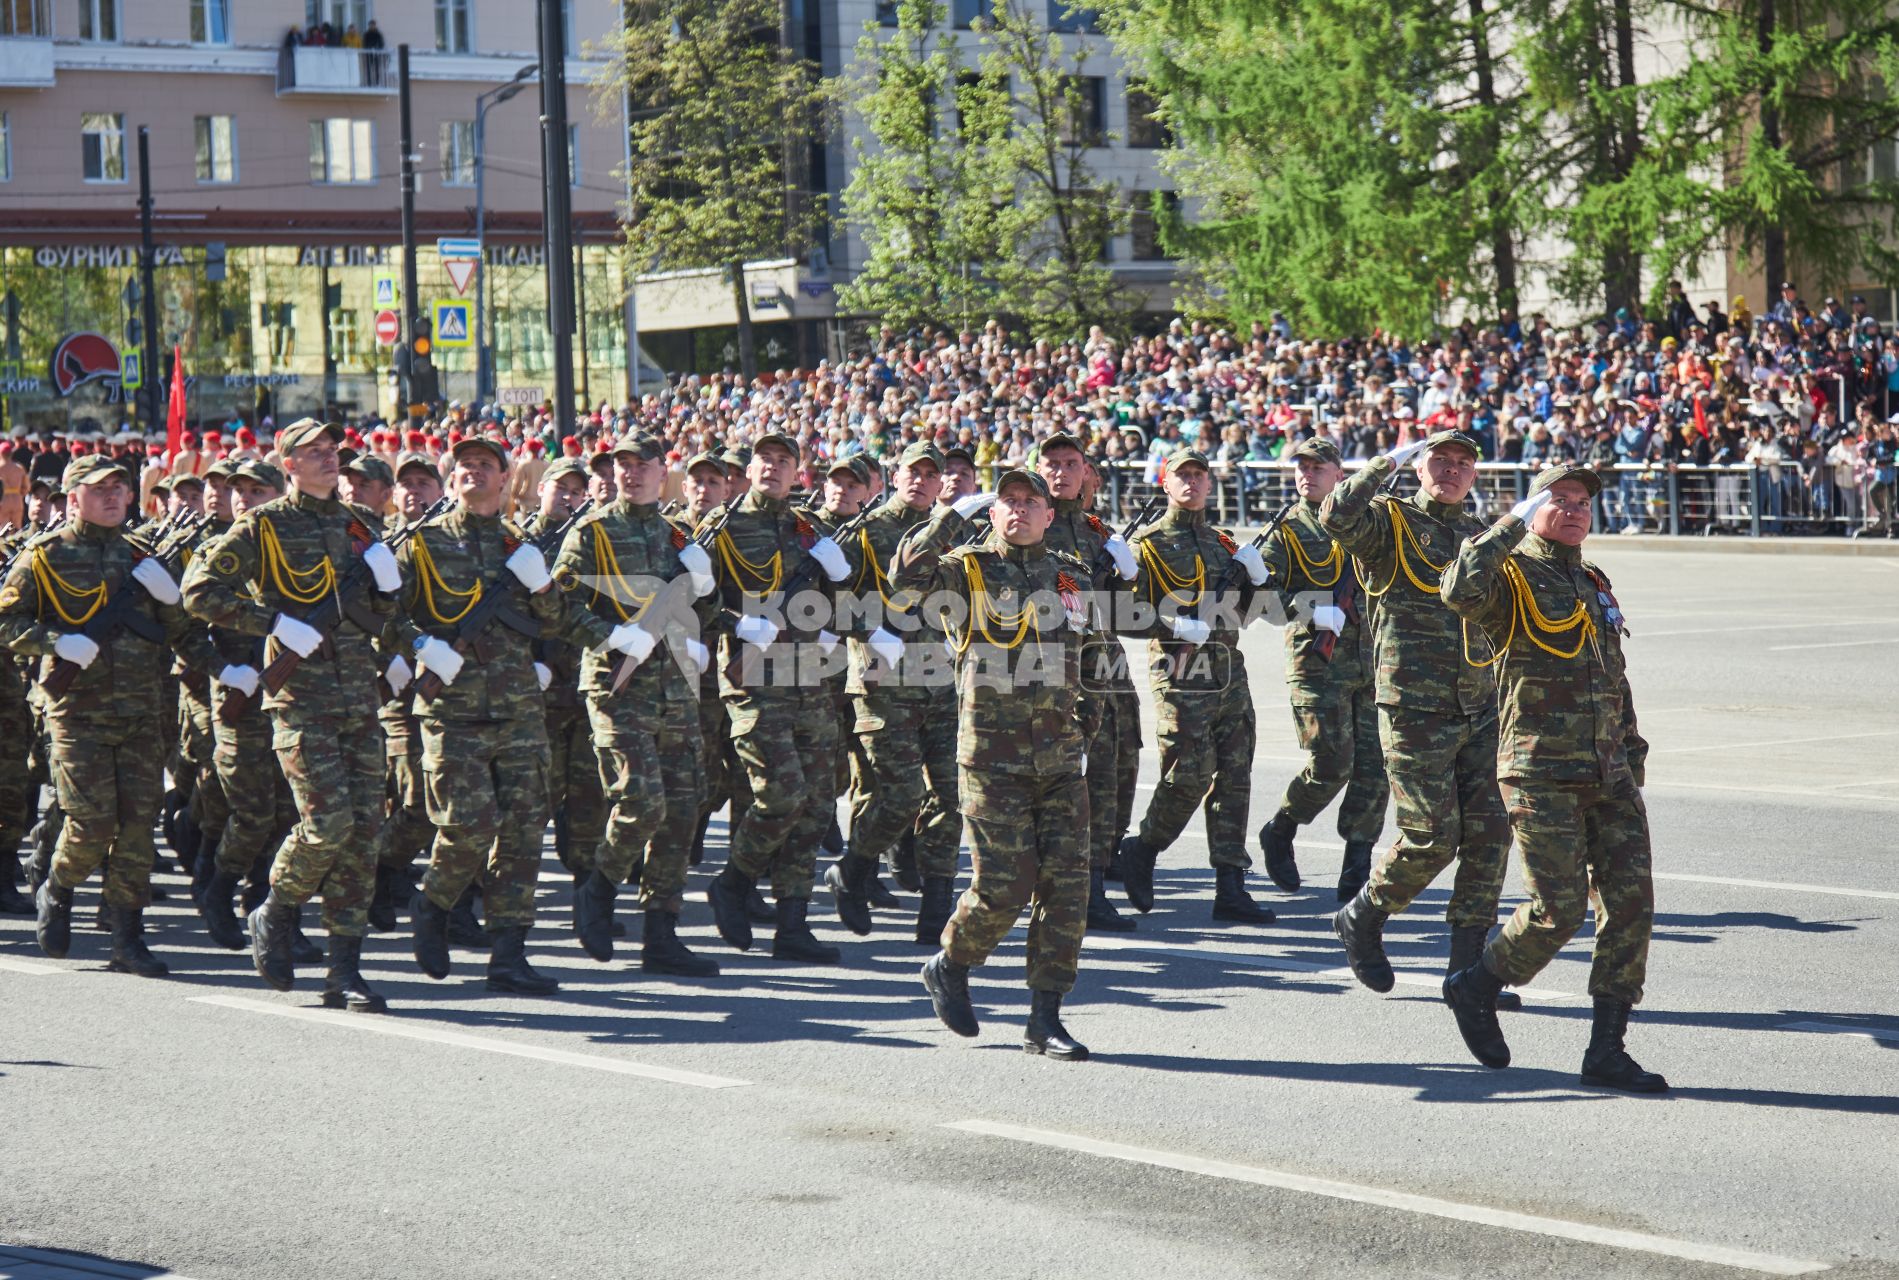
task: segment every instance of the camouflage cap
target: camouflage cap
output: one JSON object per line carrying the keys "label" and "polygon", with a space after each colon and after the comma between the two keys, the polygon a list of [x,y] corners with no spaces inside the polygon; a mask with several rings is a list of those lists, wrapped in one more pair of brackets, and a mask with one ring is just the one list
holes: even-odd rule
{"label": "camouflage cap", "polygon": [[722,462],[729,471],[743,471],[751,460],[752,450],[746,446],[735,445],[726,447],[720,455]]}
{"label": "camouflage cap", "polygon": [[229,458],[220,458],[208,465],[201,474],[208,481],[214,478],[221,480],[228,481],[237,464],[238,460]]}
{"label": "camouflage cap", "polygon": [[167,475],[161,475],[152,483],[151,492],[156,495],[168,494],[172,488],[174,483],[173,478]]}
{"label": "camouflage cap", "polygon": [[799,457],[799,447],[789,435],[781,432],[774,431],[764,433],[753,440],[749,454],[754,455],[767,446],[776,446],[788,451],[795,460]]}
{"label": "camouflage cap", "polygon": [[1174,471],[1190,465],[1197,465],[1207,470],[1211,471],[1211,464],[1206,454],[1199,449],[1189,449],[1169,454],[1165,460],[1166,470]]}
{"label": "camouflage cap", "polygon": [[687,473],[700,466],[711,466],[724,478],[728,469],[729,464],[717,454],[709,451],[703,451],[694,455],[687,460],[685,467]]}
{"label": "camouflage cap", "polygon": [[973,466],[975,461],[973,446],[967,445],[960,442],[954,442],[942,448],[941,452],[945,463],[954,458],[959,458]]}
{"label": "camouflage cap", "polygon": [[431,457],[421,452],[409,451],[399,455],[393,472],[398,478],[406,471],[412,468],[421,468],[435,478],[439,483],[442,479],[439,467]]}
{"label": "camouflage cap", "polygon": [[629,434],[618,438],[611,450],[611,455],[629,454],[648,461],[665,457],[666,447],[664,441],[654,436],[642,434]]}
{"label": "camouflage cap", "polygon": [[244,459],[232,471],[233,479],[244,479],[264,484],[281,492],[286,486],[285,477],[277,467],[257,459]]}
{"label": "camouflage cap", "polygon": [[1468,433],[1457,429],[1444,429],[1431,434],[1425,441],[1425,452],[1429,452],[1443,446],[1452,445],[1464,448],[1480,461],[1483,456],[1482,447],[1476,438]]}
{"label": "camouflage cap", "polygon": [[394,474],[387,463],[381,459],[370,454],[361,454],[349,460],[341,470],[392,487],[395,481]]}
{"label": "camouflage cap", "polygon": [[847,472],[860,483],[868,486],[871,481],[871,470],[868,462],[863,454],[859,453],[833,460],[825,473],[826,477],[841,472]]}
{"label": "camouflage cap", "polygon": [[1583,484],[1592,498],[1600,493],[1602,488],[1602,478],[1596,470],[1583,464],[1566,462],[1553,465],[1538,473],[1528,490],[1532,494],[1541,492],[1564,480],[1574,480]]}
{"label": "camouflage cap", "polygon": [[897,460],[898,466],[908,466],[918,462],[930,462],[941,470],[944,463],[943,455],[931,441],[919,440],[911,443],[903,449]]}
{"label": "camouflage cap", "polygon": [[504,471],[511,466],[512,458],[504,442],[493,437],[485,435],[471,435],[462,438],[451,446],[451,456],[458,461],[464,453],[476,449],[485,451],[497,459]]}
{"label": "camouflage cap", "polygon": [[1079,438],[1068,432],[1058,432],[1038,442],[1027,454],[1026,461],[1030,467],[1038,466],[1046,453],[1057,448],[1070,448],[1086,457],[1088,452]]}
{"label": "camouflage cap", "polygon": [[131,467],[121,459],[101,454],[89,454],[72,461],[66,467],[62,482],[66,490],[70,491],[82,486],[103,482],[116,476],[125,484],[136,483],[136,477]]}
{"label": "camouflage cap", "polygon": [[604,450],[600,450],[586,455],[585,464],[591,473],[604,476],[610,475],[613,458],[613,453]]}
{"label": "camouflage cap", "polygon": [[201,489],[205,486],[202,477],[189,473],[184,473],[178,475],[165,477],[165,482],[169,488],[175,490],[180,487],[193,484]]}
{"label": "camouflage cap", "polygon": [[30,478],[28,486],[28,493],[41,489],[45,489],[49,497],[62,496],[65,491],[59,482],[42,474]]}
{"label": "camouflage cap", "polygon": [[542,473],[541,484],[556,482],[569,476],[576,477],[584,482],[590,477],[587,468],[578,458],[562,457],[550,463]]}
{"label": "camouflage cap", "polygon": [[1303,441],[1287,452],[1285,456],[1289,460],[1308,459],[1319,462],[1342,463],[1342,453],[1332,441],[1317,437],[1313,437]]}
{"label": "camouflage cap", "polygon": [[1009,485],[1019,483],[1026,484],[1045,501],[1050,499],[1050,491],[1046,481],[1035,471],[1019,467],[1007,470],[998,477],[995,492],[1000,496]]}
{"label": "camouflage cap", "polygon": [[321,438],[326,437],[339,446],[345,442],[346,436],[345,428],[338,424],[324,422],[306,416],[279,430],[275,438],[275,447],[280,455]]}

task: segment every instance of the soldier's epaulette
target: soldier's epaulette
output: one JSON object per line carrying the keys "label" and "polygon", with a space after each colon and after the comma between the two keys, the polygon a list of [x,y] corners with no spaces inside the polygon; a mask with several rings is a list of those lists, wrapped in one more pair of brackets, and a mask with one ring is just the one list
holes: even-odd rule
{"label": "soldier's epaulette", "polygon": [[129,532],[124,535],[125,541],[141,555],[149,556],[154,553],[154,545],[140,532]]}
{"label": "soldier's epaulette", "polygon": [[29,536],[21,547],[21,551],[45,545],[60,538],[70,526],[66,521],[52,528],[41,530]]}
{"label": "soldier's epaulette", "polygon": [[344,507],[352,516],[362,522],[373,531],[379,531],[383,528],[384,520],[382,516],[365,506],[345,502]]}
{"label": "soldier's epaulette", "polygon": [[526,541],[530,535],[525,532],[521,526],[510,520],[503,518],[500,523],[505,538],[510,539],[518,543]]}
{"label": "soldier's epaulette", "polygon": [[662,517],[673,531],[690,541],[695,535],[696,531],[690,518],[682,514],[674,514]]}
{"label": "soldier's epaulette", "polygon": [[1064,551],[1050,549],[1049,555],[1062,569],[1074,572],[1087,573],[1087,567],[1080,558]]}
{"label": "soldier's epaulette", "polygon": [[986,539],[983,541],[960,544],[947,550],[943,553],[944,559],[965,559],[987,549]]}
{"label": "soldier's epaulette", "polygon": [[[610,510],[609,506],[599,506],[583,514],[573,527],[576,529],[585,528],[597,523],[606,518]],[[535,537],[540,533],[537,529]]]}

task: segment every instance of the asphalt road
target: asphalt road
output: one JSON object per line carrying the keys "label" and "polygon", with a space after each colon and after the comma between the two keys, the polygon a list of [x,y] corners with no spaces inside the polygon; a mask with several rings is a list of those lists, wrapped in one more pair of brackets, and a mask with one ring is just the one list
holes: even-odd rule
{"label": "asphalt road", "polygon": [[[0,919],[0,1242],[78,1251],[199,1277],[813,1276],[1635,1277],[1800,1273],[1899,1277],[1899,840],[1898,557],[1749,556],[1625,547],[1608,537],[1595,546],[1628,613],[1635,702],[1647,737],[1659,909],[1647,997],[1630,1031],[1632,1052],[1676,1086],[1666,1099],[1626,1098],[1577,1086],[1588,1023],[1586,929],[1505,1018],[1516,1065],[1495,1073],[1471,1063],[1436,992],[1446,941],[1438,890],[1388,928],[1401,985],[1384,998],[1353,985],[1327,927],[1340,842],[1322,821],[1299,842],[1309,886],[1290,898],[1258,882],[1281,919],[1259,930],[1210,922],[1211,884],[1198,831],[1162,857],[1159,904],[1135,935],[1088,941],[1068,1024],[1096,1053],[1089,1064],[1055,1064],[1019,1052],[1021,933],[976,978],[982,1037],[957,1041],[931,1017],[906,919],[881,912],[871,940],[851,939],[820,898],[819,932],[847,949],[843,969],[798,969],[720,947],[695,882],[684,935],[719,954],[726,974],[700,984],[642,979],[630,957],[594,965],[564,931],[565,882],[550,856],[535,960],[567,984],[557,1001],[488,996],[474,952],[441,984],[416,973],[403,934],[373,938],[366,968],[399,1011],[381,1020],[315,1009],[318,973],[285,997],[266,991],[242,957],[212,949],[178,899],[153,911],[153,942],[176,976],[158,983],[103,972],[104,936],[82,929],[66,962],[41,958],[24,920]],[[1277,634],[1260,627],[1248,639],[1261,720],[1253,824],[1267,817],[1297,757],[1280,685]],[[0,1279],[82,1274],[0,1249]]]}

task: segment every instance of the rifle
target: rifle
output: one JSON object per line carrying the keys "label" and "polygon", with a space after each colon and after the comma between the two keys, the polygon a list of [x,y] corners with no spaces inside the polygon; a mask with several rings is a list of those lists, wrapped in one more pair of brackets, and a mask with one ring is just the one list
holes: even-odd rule
{"label": "rifle", "polygon": [[[329,595],[301,620],[321,632],[327,641],[347,616],[367,633],[380,634],[381,623],[367,612],[361,598],[364,590],[374,577],[359,557]],[[262,689],[272,694],[278,693],[304,659],[295,650],[279,645],[280,653],[262,670],[260,684]],[[452,500],[445,496],[428,508],[419,519],[385,540],[393,551],[414,535],[423,523],[446,511]],[[239,699],[246,703],[250,702],[240,694]]]}
{"label": "rifle", "polygon": [[[733,504],[725,504],[716,519],[691,540],[691,544],[709,552],[714,542],[723,531],[733,512]],[[610,693],[618,693],[631,677],[639,664],[629,653],[622,656],[614,672]]]}
{"label": "rifle", "polygon": [[[136,612],[136,603],[143,590],[131,582],[123,579],[80,632],[103,650],[121,628],[129,629],[140,638],[158,646],[167,642],[160,625]],[[152,555],[171,577],[177,578],[181,557],[204,520],[184,522],[170,537],[153,549]],[[65,659],[58,659],[40,685],[48,696],[58,698],[66,693],[82,669],[78,664]]]}
{"label": "rifle", "polygon": [[[1165,502],[1165,493],[1156,492],[1147,502],[1123,527],[1118,534],[1124,542],[1129,541],[1135,532],[1150,520],[1156,506]],[[1091,568],[1091,572],[1098,573],[1109,566],[1112,562],[1104,542],[1103,548],[1099,549]]]}
{"label": "rifle", "polygon": [[[526,622],[510,605],[502,580],[511,573],[504,567],[495,580],[482,583],[480,597],[456,626],[449,644],[460,654],[466,654],[495,621],[505,619],[511,627],[524,633],[531,629],[538,634],[539,626]],[[562,524],[528,540],[524,545],[532,545],[545,556],[550,547],[557,548],[570,530],[595,505],[590,498],[574,509]],[[415,677],[414,686],[418,696],[433,699],[446,687],[439,675],[423,668]]]}
{"label": "rifle", "polygon": [[[1205,592],[1195,604],[1193,616],[1197,618],[1209,594],[1216,600],[1237,585],[1237,576],[1242,570],[1236,556],[1229,560],[1211,592]],[[1287,519],[1296,503],[1289,500],[1267,522],[1247,545],[1253,548],[1261,548]]]}

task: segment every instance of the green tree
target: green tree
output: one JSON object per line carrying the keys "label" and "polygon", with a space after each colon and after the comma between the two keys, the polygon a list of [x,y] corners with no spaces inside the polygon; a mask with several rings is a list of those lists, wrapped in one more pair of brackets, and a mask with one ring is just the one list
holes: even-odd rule
{"label": "green tree", "polygon": [[828,88],[782,35],[779,0],[634,0],[626,6],[620,35],[609,47],[611,71],[601,82],[602,108],[617,117],[624,94],[630,112],[630,158],[625,175],[631,193],[627,237],[633,262],[670,269],[717,266],[727,274],[737,317],[741,372],[748,378],[756,374],[755,341],[743,265],[748,259],[804,252],[824,211],[802,182],[800,161],[812,136],[823,127]]}

